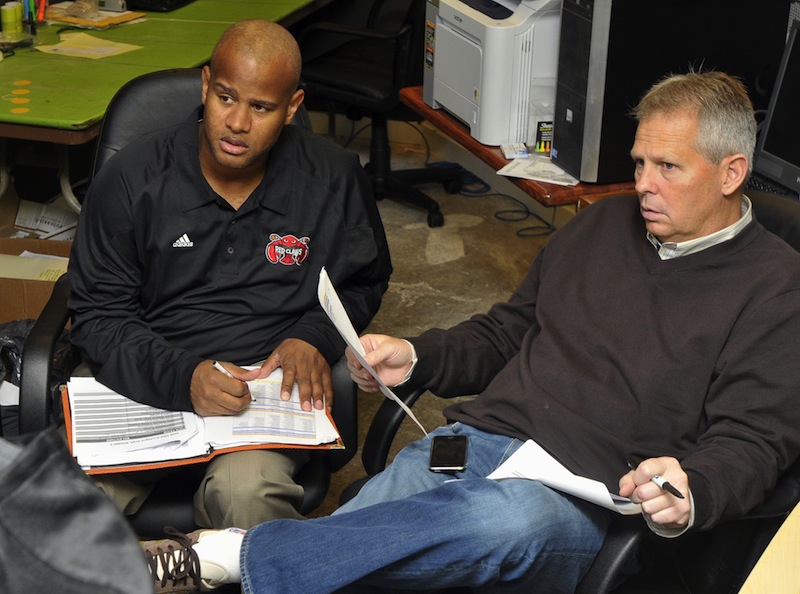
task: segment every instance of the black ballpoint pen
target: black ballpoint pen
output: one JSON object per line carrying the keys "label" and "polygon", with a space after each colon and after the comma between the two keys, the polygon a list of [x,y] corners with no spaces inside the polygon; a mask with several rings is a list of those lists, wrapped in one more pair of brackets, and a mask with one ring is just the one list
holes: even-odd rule
{"label": "black ballpoint pen", "polygon": [[[684,499],[683,494],[669,482],[659,475],[655,475],[650,478],[650,481],[654,483],[674,496],[681,499]],[[635,470],[642,463],[642,459],[632,456],[627,459],[627,465],[631,470]]]}

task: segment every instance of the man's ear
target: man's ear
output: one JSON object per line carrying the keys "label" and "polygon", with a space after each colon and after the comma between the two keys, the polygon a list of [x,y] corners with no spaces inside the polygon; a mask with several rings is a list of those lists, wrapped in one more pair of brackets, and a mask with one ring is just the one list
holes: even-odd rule
{"label": "man's ear", "polygon": [[723,160],[724,174],[722,189],[722,193],[727,196],[731,195],[741,188],[747,177],[749,166],[749,160],[742,154],[738,154],[727,157]]}
{"label": "man's ear", "polygon": [[287,114],[285,121],[285,125],[289,125],[293,119],[297,111],[302,103],[304,99],[304,90],[298,89],[293,94],[288,107]]}
{"label": "man's ear", "polygon": [[204,106],[205,104],[211,75],[209,66],[205,65],[202,69],[202,80],[201,101]]}

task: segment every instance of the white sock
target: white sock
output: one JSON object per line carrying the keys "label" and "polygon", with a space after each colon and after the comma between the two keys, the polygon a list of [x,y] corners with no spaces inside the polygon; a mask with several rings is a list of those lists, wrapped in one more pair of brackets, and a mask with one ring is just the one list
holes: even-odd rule
{"label": "white sock", "polygon": [[229,528],[225,530],[211,530],[202,532],[197,543],[193,547],[198,556],[201,566],[201,579],[207,586],[212,588],[222,584],[242,582],[239,564],[240,550],[245,531],[237,528]]}

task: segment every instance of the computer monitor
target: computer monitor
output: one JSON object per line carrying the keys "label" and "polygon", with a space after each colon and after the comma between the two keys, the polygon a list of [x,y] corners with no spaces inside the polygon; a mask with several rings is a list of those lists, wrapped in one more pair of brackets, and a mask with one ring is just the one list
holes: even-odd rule
{"label": "computer monitor", "polygon": [[800,21],[795,20],[792,24],[764,121],[761,126],[754,156],[754,171],[759,174],[784,186],[796,194],[800,193]]}

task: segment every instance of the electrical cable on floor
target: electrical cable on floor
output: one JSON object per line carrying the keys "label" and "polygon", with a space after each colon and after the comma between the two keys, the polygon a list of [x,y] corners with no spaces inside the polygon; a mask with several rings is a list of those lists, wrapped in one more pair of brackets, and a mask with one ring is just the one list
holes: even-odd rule
{"label": "electrical cable on floor", "polygon": [[442,161],[438,162],[426,162],[427,167],[444,167],[458,170],[461,178],[462,187],[459,193],[465,197],[488,198],[497,197],[506,199],[515,204],[516,208],[506,209],[497,211],[493,214],[497,220],[511,223],[524,221],[531,217],[538,220],[540,224],[528,226],[517,229],[516,234],[521,237],[532,237],[548,235],[555,229],[552,221],[549,223],[539,215],[533,212],[520,200],[506,193],[492,192],[490,185],[458,163]]}
{"label": "electrical cable on floor", "polygon": [[[522,222],[531,217],[539,221],[539,224],[531,225],[517,229],[516,235],[520,237],[537,237],[549,235],[555,230],[554,222],[555,216],[554,210],[550,223],[532,211],[520,200],[508,194],[497,192],[491,192],[491,185],[487,183],[458,163],[444,161],[430,162],[431,151],[429,143],[423,132],[415,125],[410,122],[402,121],[418,133],[425,147],[424,167],[444,167],[458,170],[461,178],[461,189],[459,193],[465,197],[486,198],[498,197],[507,199],[515,204],[516,208],[500,210],[494,213],[494,217],[498,220],[511,223]],[[360,134],[372,125],[369,123],[356,130],[355,121],[351,120],[351,131],[343,146],[348,147]]]}
{"label": "electrical cable on floor", "polygon": [[[555,229],[553,221],[549,222],[530,210],[523,202],[508,194],[490,191],[492,186],[458,163],[442,161],[436,162],[430,162],[431,149],[427,139],[422,131],[416,126],[408,122],[404,122],[415,130],[420,135],[426,150],[425,167],[446,167],[459,170],[461,179],[462,187],[460,194],[466,197],[488,198],[495,197],[505,198],[516,204],[518,208],[497,211],[494,215],[496,219],[505,222],[520,222],[532,217],[541,223],[517,229],[516,234],[521,237],[532,237],[550,235]],[[556,216],[553,211],[553,220]]]}

